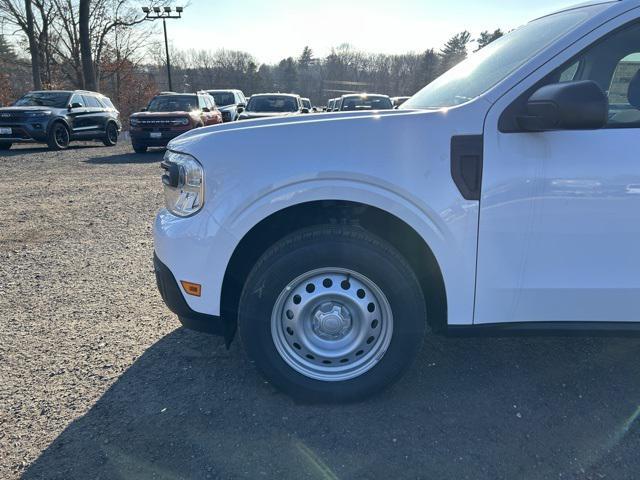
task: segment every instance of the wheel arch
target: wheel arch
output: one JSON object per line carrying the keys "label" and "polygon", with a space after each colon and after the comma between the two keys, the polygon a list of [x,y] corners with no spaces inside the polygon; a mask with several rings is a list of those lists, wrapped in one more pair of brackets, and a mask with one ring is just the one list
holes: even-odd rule
{"label": "wheel arch", "polygon": [[73,134],[71,127],[68,121],[63,117],[58,117],[49,122],[49,124],[47,128],[47,136],[49,135],[52,129],[56,123],[61,123],[66,127],[68,131],[70,136]]}
{"label": "wheel arch", "polygon": [[237,312],[240,298],[245,281],[256,261],[275,242],[294,231],[315,225],[326,224],[346,224],[357,225],[389,242],[405,257],[418,277],[427,305],[427,321],[432,331],[441,332],[445,330],[447,325],[447,299],[444,276],[440,265],[431,247],[422,235],[406,221],[395,214],[378,207],[357,201],[339,200],[311,200],[282,208],[265,217],[246,232],[236,246],[227,265],[222,282],[220,312],[223,320],[227,325],[227,343],[233,338],[237,324]]}

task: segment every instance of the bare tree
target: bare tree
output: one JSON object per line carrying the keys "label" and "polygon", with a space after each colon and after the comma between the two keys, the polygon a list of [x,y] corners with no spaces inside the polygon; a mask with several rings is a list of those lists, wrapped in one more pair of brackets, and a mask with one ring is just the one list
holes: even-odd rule
{"label": "bare tree", "polygon": [[32,73],[34,89],[39,90],[42,88],[40,73],[40,55],[38,42],[36,41],[36,37],[31,0],[25,0],[26,32],[29,43],[29,49],[31,56]]}
{"label": "bare tree", "polygon": [[91,90],[96,90],[96,78],[92,56],[91,35],[89,21],[91,2],[90,0],[79,0],[79,34],[82,68],[84,84],[85,88]]}

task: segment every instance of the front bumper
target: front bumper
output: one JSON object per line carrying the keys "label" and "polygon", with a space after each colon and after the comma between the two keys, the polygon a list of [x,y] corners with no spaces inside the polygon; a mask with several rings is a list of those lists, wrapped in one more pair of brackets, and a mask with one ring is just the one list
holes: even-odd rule
{"label": "front bumper", "polygon": [[41,121],[27,122],[16,122],[10,123],[4,122],[0,122],[0,128],[11,128],[11,134],[0,134],[0,141],[13,143],[20,142],[46,142],[49,122],[48,118]]}
{"label": "front bumper", "polygon": [[176,314],[184,327],[190,329],[206,333],[228,337],[230,332],[226,332],[224,324],[219,316],[210,315],[197,312],[191,309],[188,305],[173,274],[166,265],[161,262],[154,252],[154,267],[157,285],[163,300],[169,309]]}
{"label": "front bumper", "polygon": [[[143,145],[153,147],[155,146],[160,147],[164,147],[173,139],[190,130],[191,129],[177,130],[167,130],[158,132],[145,130],[134,130],[130,130],[131,141],[138,145]],[[160,138],[152,138],[151,133],[160,133]]]}

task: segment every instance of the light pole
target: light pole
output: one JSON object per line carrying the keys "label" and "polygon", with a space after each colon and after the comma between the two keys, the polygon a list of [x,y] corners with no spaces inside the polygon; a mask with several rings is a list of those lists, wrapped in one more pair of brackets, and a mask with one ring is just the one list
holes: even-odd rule
{"label": "light pole", "polygon": [[171,7],[155,7],[142,7],[142,11],[146,14],[146,20],[155,20],[162,19],[163,23],[166,56],[168,83],[169,92],[173,90],[172,85],[170,60],[168,42],[167,36],[166,19],[180,19],[183,11],[183,7],[176,7],[173,15]]}

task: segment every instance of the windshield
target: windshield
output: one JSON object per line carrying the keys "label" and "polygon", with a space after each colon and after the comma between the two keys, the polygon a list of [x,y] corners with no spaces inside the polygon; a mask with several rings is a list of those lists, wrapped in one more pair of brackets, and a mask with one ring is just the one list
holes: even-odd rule
{"label": "windshield", "polygon": [[235,104],[235,98],[233,93],[229,92],[209,92],[211,96],[213,96],[215,100],[216,105],[220,107],[226,106],[230,105]]}
{"label": "windshield", "polygon": [[196,95],[182,95],[180,96],[164,95],[162,96],[158,96],[151,100],[147,109],[150,112],[162,112],[185,111],[190,111],[198,109],[198,101]]}
{"label": "windshield", "polygon": [[43,106],[57,108],[66,108],[69,103],[70,93],[66,92],[32,92],[26,94],[14,103],[15,106]]}
{"label": "windshield", "polygon": [[341,109],[342,111],[365,110],[369,110],[392,109],[393,107],[392,103],[389,97],[381,96],[360,96],[356,97],[346,97],[342,100]]}
{"label": "windshield", "polygon": [[294,112],[298,110],[298,103],[294,97],[286,96],[255,96],[250,99],[246,109],[247,111],[256,112],[273,112],[277,113],[282,112]]}
{"label": "windshield", "polygon": [[479,96],[504,79],[540,51],[590,17],[606,7],[606,5],[595,5],[558,13],[535,20],[504,36],[486,46],[426,86],[400,107],[404,109],[419,108],[436,108],[449,107],[465,103]]}

